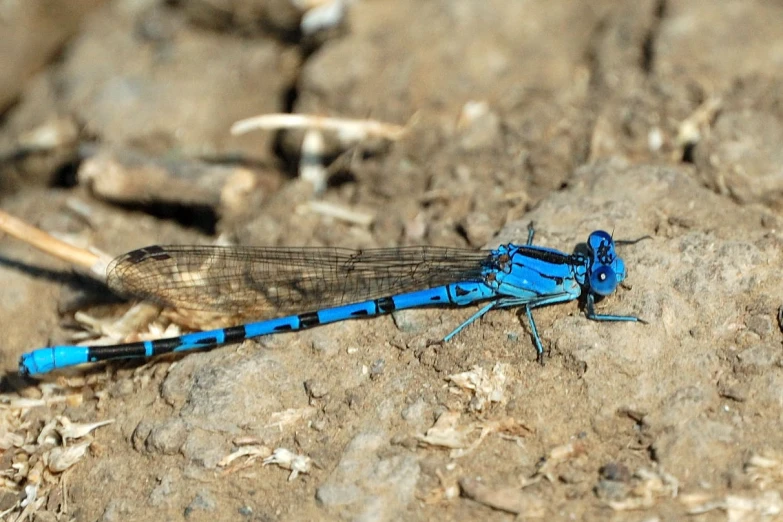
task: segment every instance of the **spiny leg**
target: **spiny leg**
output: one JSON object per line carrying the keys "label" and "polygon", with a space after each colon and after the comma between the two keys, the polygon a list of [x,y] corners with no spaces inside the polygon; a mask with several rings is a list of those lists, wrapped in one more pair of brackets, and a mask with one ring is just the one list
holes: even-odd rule
{"label": "spiny leg", "polygon": [[532,315],[531,306],[529,305],[525,305],[525,310],[531,330],[537,353],[537,360],[540,364],[544,365],[544,352],[542,344]]}
{"label": "spiny leg", "polygon": [[535,232],[534,226],[534,222],[532,220],[528,225],[528,237],[526,242],[526,246],[531,246],[532,244]]}
{"label": "spiny leg", "polygon": [[501,308],[523,306],[527,316],[537,354],[537,359],[542,365],[544,361],[544,350],[531,310],[536,307],[559,303],[567,302],[578,298],[574,294],[562,293],[539,298],[532,300],[529,298],[505,298],[494,302],[495,308]]}
{"label": "spiny leg", "polygon": [[622,321],[629,322],[639,322],[644,324],[648,324],[647,321],[635,316],[612,315],[600,314],[595,313],[594,304],[595,295],[591,293],[586,296],[585,314],[588,319],[596,321],[613,321],[618,322]]}
{"label": "spiny leg", "polygon": [[444,336],[443,342],[447,342],[467,326],[473,322],[480,318],[497,305],[499,301],[492,301],[484,306],[475,313],[445,337]]}
{"label": "spiny leg", "polygon": [[543,364],[544,350],[531,312],[531,308],[570,301],[577,297],[571,294],[564,293],[540,298],[532,301],[527,297],[521,298],[509,297],[498,299],[487,304],[480,309],[444,338],[441,342],[447,342],[467,326],[481,317],[491,310],[497,308],[504,308],[520,306],[524,306],[532,332],[537,354],[537,360]]}
{"label": "spiny leg", "polygon": [[[444,338],[443,342],[449,341],[466,327],[486,314],[486,313],[495,308],[503,308],[521,306],[532,307],[572,300],[574,297],[563,295],[551,296],[543,299],[539,299],[531,303],[529,298],[505,298],[497,299],[486,304]],[[540,341],[537,339],[537,351],[542,352]]]}

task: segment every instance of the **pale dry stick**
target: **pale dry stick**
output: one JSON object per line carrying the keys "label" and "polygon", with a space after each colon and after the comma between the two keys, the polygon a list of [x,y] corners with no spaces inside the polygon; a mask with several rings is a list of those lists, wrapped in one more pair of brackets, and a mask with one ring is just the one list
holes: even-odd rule
{"label": "pale dry stick", "polygon": [[[113,257],[94,248],[89,250],[72,245],[59,239],[0,210],[0,232],[5,232],[14,237],[33,246],[43,252],[65,261],[76,267],[84,269],[89,276],[105,285],[107,284],[107,268]],[[123,341],[130,335],[140,331],[140,325],[148,325],[160,315],[160,307],[151,303],[138,303],[125,312],[122,317],[110,324],[103,320],[99,321],[79,312],[74,317],[93,332],[98,332],[115,342]]]}
{"label": "pale dry stick", "polygon": [[328,4],[333,3],[334,0],[290,0],[295,7],[301,11],[306,11],[323,6]]}
{"label": "pale dry stick", "polygon": [[353,210],[328,202],[310,201],[297,207],[297,212],[310,212],[360,226],[368,227],[374,222],[375,218],[374,214]]}
{"label": "pale dry stick", "polygon": [[233,135],[243,134],[257,129],[264,130],[301,129],[306,130],[301,151],[300,177],[311,182],[318,196],[326,190],[328,171],[322,164],[324,148],[322,133],[326,131],[334,132],[342,146],[348,146],[370,138],[381,138],[393,141],[401,139],[407,131],[407,127],[371,120],[362,120],[328,117],[300,114],[286,114],[277,113],[257,116],[235,122],[230,130]]}
{"label": "pale dry stick", "polygon": [[[676,139],[678,150],[697,143],[709,132],[717,114],[721,109],[723,103],[721,97],[710,96],[686,118],[680,122]],[[680,154],[679,150],[675,153]]]}
{"label": "pale dry stick", "polygon": [[299,176],[313,185],[316,195],[321,195],[327,189],[328,171],[323,165],[324,145],[323,135],[320,131],[309,129],[305,133],[302,143],[301,150],[301,159],[299,167]]}
{"label": "pale dry stick", "polygon": [[5,520],[5,516],[9,514],[13,511],[19,507],[19,503],[17,502],[13,504],[9,508],[4,511],[0,512],[0,520]]}
{"label": "pale dry stick", "polygon": [[46,253],[77,266],[88,270],[90,275],[94,278],[105,283],[106,279],[106,269],[112,257],[107,254],[97,251],[92,251],[69,244],[15,217],[0,210],[0,232],[4,232]]}
{"label": "pale dry stick", "polygon": [[407,133],[407,126],[386,123],[375,120],[363,120],[327,117],[302,114],[268,114],[249,118],[235,122],[231,128],[231,133],[237,136],[257,129],[266,130],[291,129],[312,129],[336,132],[340,140],[345,143],[357,142],[369,138],[383,138],[393,141],[401,139]]}
{"label": "pale dry stick", "polygon": [[321,30],[328,30],[341,24],[345,18],[347,11],[352,0],[290,0],[302,13],[300,24],[300,29],[306,35],[311,35]]}

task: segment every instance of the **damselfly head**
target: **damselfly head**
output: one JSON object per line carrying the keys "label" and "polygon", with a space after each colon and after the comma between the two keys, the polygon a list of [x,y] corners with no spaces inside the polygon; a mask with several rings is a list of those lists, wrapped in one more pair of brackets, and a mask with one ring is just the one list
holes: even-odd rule
{"label": "damselfly head", "polygon": [[611,294],[626,277],[624,262],[616,254],[614,242],[610,234],[599,230],[590,234],[587,244],[590,252],[591,260],[589,275],[590,290],[599,295],[605,296]]}
{"label": "damselfly head", "polygon": [[616,288],[619,283],[617,275],[611,267],[604,265],[600,265],[591,269],[589,282],[591,291],[599,295],[606,296],[611,294]]}
{"label": "damselfly head", "polygon": [[588,239],[587,244],[593,258],[593,262],[603,265],[611,265],[615,258],[616,254],[614,246],[614,242],[610,234],[604,231],[599,230],[591,233]]}

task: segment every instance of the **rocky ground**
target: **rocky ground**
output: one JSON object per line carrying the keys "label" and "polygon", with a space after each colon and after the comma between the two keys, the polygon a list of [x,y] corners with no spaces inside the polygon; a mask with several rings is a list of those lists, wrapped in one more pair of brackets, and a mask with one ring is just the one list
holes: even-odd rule
{"label": "rocky ground", "polygon": [[[513,310],[494,311],[442,346],[429,343],[458,327],[475,309],[415,310],[256,340],[181,357],[83,368],[25,381],[16,374],[18,355],[37,347],[88,337],[118,341],[117,322],[130,307],[66,263],[6,235],[0,243],[0,360],[5,371],[0,419],[0,514],[11,520],[511,520],[517,517],[559,520],[770,520],[783,516],[783,335],[778,312],[783,302],[783,4],[766,1],[509,1],[71,0],[67,9],[38,0],[0,3],[0,209],[74,245],[115,255],[155,243],[378,247],[425,244],[481,249],[525,240],[529,222],[536,222],[536,243],[570,252],[594,230],[605,229],[620,239],[652,238],[620,248],[629,278],[597,307],[601,313],[639,315],[649,324],[592,322],[577,301],[535,311],[547,358],[538,365],[527,320]],[[384,132],[363,135],[277,129],[231,134],[237,120],[275,112],[383,122]],[[153,338],[214,324],[201,317],[156,309],[121,339]]]}

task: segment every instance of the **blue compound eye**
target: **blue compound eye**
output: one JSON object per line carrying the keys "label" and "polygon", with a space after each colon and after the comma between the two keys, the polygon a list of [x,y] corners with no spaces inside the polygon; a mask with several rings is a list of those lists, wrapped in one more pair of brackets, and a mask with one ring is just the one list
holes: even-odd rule
{"label": "blue compound eye", "polygon": [[616,254],[612,237],[607,232],[598,230],[591,233],[588,239],[588,246],[594,261],[602,265],[610,265],[616,260]]}
{"label": "blue compound eye", "polygon": [[592,292],[604,296],[610,295],[616,288],[618,284],[618,279],[614,271],[608,266],[600,266],[591,272],[590,277],[590,288]]}
{"label": "blue compound eye", "polygon": [[598,230],[591,233],[588,239],[587,243],[593,252],[596,252],[601,246],[606,247],[613,244],[613,240],[610,234],[602,230]]}

